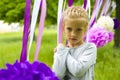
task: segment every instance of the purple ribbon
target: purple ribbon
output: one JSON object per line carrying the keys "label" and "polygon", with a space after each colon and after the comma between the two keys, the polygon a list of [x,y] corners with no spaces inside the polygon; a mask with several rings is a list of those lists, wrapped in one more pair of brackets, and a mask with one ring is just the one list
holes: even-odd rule
{"label": "purple ribbon", "polygon": [[62,36],[63,24],[63,18],[64,14],[62,13],[59,24],[58,29],[59,27],[58,31],[59,35],[58,33],[58,44],[61,43],[62,43]]}
{"label": "purple ribbon", "polygon": [[95,19],[91,22],[90,26],[93,26],[96,20],[96,18],[93,18]]}
{"label": "purple ribbon", "polygon": [[84,0],[84,4],[83,8],[86,9],[87,5],[87,0]]}
{"label": "purple ribbon", "polygon": [[91,17],[89,29],[93,27],[90,25],[94,25],[95,21],[93,20],[96,20],[95,17],[96,19],[100,10],[100,8],[103,2],[103,0],[96,0],[93,12],[92,13],[92,17]]}
{"label": "purple ribbon", "polygon": [[27,57],[27,52],[28,38],[29,33],[30,19],[30,12],[31,0],[26,0],[26,4],[24,16],[24,31],[23,36],[22,49],[20,58],[20,62],[22,62],[26,61]]}
{"label": "purple ribbon", "polygon": [[102,10],[101,15],[102,16],[106,15],[106,13],[108,9],[109,5],[110,7],[110,3],[111,1],[110,0],[106,0],[104,6]]}
{"label": "purple ribbon", "polygon": [[69,0],[68,3],[69,8],[71,5],[72,7],[73,1],[73,0]]}
{"label": "purple ribbon", "polygon": [[62,12],[63,12],[62,9],[63,4],[63,0],[59,0],[58,7],[57,22],[57,44],[62,43],[62,22],[61,24]]}
{"label": "purple ribbon", "polygon": [[44,28],[44,23],[46,15],[46,0],[42,0],[42,4],[41,9],[42,7],[41,11],[40,22],[39,24],[38,35],[36,47],[36,51],[34,59],[34,61],[37,61],[38,60],[38,56],[40,48],[41,43],[42,35]]}

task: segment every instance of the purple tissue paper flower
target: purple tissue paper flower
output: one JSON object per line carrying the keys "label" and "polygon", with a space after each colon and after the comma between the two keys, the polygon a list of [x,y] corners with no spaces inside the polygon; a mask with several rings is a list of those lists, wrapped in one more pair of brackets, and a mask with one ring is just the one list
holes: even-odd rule
{"label": "purple tissue paper flower", "polygon": [[17,61],[12,65],[13,64],[6,64],[7,68],[8,69],[0,69],[0,80],[60,80],[56,77],[55,72],[54,74],[51,70],[46,64],[38,62],[38,61],[33,62],[32,64],[27,61],[25,62],[21,62],[21,63]]}
{"label": "purple tissue paper flower", "polygon": [[88,39],[88,41],[93,43],[99,48],[107,44],[109,40],[109,34],[108,33],[104,28],[100,27],[95,27],[97,28],[91,28],[89,32]]}
{"label": "purple tissue paper flower", "polygon": [[120,23],[119,20],[115,18],[114,20],[113,18],[114,24],[114,29],[118,29],[116,28],[120,27]]}
{"label": "purple tissue paper flower", "polygon": [[108,42],[111,42],[114,38],[114,33],[112,32],[107,33],[109,34]]}

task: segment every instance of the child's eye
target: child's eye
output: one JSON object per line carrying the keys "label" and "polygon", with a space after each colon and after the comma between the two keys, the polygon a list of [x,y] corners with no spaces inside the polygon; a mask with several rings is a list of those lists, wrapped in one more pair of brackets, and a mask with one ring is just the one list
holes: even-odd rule
{"label": "child's eye", "polygon": [[81,31],[83,29],[77,29],[77,31]]}
{"label": "child's eye", "polygon": [[71,28],[67,28],[68,31],[72,31],[72,29]]}

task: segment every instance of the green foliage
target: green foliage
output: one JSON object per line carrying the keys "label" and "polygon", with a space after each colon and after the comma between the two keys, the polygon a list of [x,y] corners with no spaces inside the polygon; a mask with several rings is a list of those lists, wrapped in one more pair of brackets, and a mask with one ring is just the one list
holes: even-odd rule
{"label": "green foliage", "polygon": [[[26,3],[25,0],[1,0],[0,3],[0,19],[5,20],[5,21],[10,23],[13,22],[23,22],[24,15],[24,11]],[[58,0],[46,0],[47,2],[47,13],[46,15],[45,26],[49,27],[47,26],[49,25],[53,25],[57,24],[57,19],[58,5]],[[74,1],[73,5],[82,6],[84,1],[85,0],[78,1],[80,0],[74,0]],[[91,9],[93,9],[93,8],[95,1],[96,0],[91,0]],[[34,4],[34,0],[32,0],[31,12],[32,12],[33,4]],[[68,0],[66,0],[66,4],[65,9],[68,5]],[[39,16],[38,18],[38,23],[39,21]],[[90,11],[92,12],[92,10]],[[39,15],[40,17],[40,14]]]}
{"label": "green foliage", "polygon": [[[0,3],[0,19],[5,20],[5,21],[10,23],[13,22],[23,22],[24,14],[25,4],[26,4],[25,0],[1,0]],[[52,25],[50,24],[55,25],[57,23],[57,19],[58,5],[58,0],[47,0],[47,12],[46,17],[45,26]],[[80,1],[76,0],[74,1],[74,5],[80,5],[81,6],[82,5],[84,0]],[[33,6],[34,0],[32,0],[32,6],[31,9]],[[65,1],[67,2],[68,0]],[[66,6],[68,5],[67,3]],[[39,22],[39,17],[38,20]]]}
{"label": "green foliage", "polygon": [[46,20],[45,25],[47,25],[47,26],[52,24],[56,24],[57,22],[57,13],[58,5],[58,1],[56,0],[54,0],[54,3],[53,0],[47,0],[47,9]]}
{"label": "green foliage", "polygon": [[0,19],[3,19],[4,21],[9,23],[14,22],[21,22],[19,21],[23,19],[25,4],[25,0],[3,0],[1,1],[0,2],[0,8],[1,6],[0,11]]}
{"label": "green foliage", "polygon": [[119,48],[117,49],[118,48],[113,48],[113,42],[110,43],[103,47],[98,49],[97,58],[97,63],[95,67],[95,80],[119,80],[120,76],[119,77],[120,73],[119,70],[120,72],[120,66],[119,68],[120,62],[119,64],[120,61],[119,56],[120,58],[120,53]]}

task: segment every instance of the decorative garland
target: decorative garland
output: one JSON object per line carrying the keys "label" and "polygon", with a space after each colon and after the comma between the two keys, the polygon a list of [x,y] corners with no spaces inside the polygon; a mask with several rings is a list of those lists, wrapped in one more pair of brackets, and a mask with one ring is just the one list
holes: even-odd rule
{"label": "decorative garland", "polygon": [[[31,47],[31,46],[34,33],[34,30],[38,13],[33,12],[32,18],[31,28],[30,26],[29,28],[30,24],[30,12],[31,0],[26,0],[26,4],[24,18],[24,28],[23,39],[22,50],[20,60],[20,62],[17,61],[13,64],[6,64],[6,69],[0,69],[0,80],[59,80],[54,73],[46,64],[39,62],[37,58],[38,58],[38,55],[41,43],[43,28],[44,30],[44,24],[46,13],[46,0],[42,0],[41,2],[41,3],[38,3],[39,5],[36,5],[40,7],[40,4],[42,3],[41,10],[41,14],[39,28],[37,43],[36,47],[36,51],[34,61],[32,64],[29,62],[29,57],[27,54],[27,50],[28,42],[29,33],[31,33],[30,35],[30,39],[29,52]],[[37,7],[37,10],[35,9],[36,7],[34,7],[34,10],[32,11],[38,11],[39,8]],[[40,0],[35,0],[35,4],[37,4],[36,2]],[[27,60],[27,56],[28,56],[28,62]]]}

